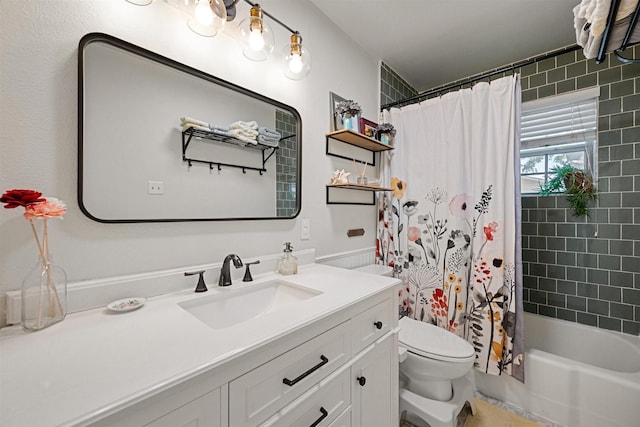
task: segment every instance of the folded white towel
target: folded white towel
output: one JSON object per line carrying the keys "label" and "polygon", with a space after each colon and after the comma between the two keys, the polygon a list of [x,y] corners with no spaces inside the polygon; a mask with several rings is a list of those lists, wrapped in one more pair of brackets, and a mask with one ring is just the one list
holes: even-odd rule
{"label": "folded white towel", "polygon": [[193,124],[206,127],[210,127],[210,124],[206,122],[193,118],[185,116],[186,117],[181,117],[181,124],[185,125],[190,123]]}
{"label": "folded white towel", "polygon": [[233,137],[245,142],[252,144],[257,144],[256,136],[250,136],[246,135],[246,133],[239,129],[230,129],[229,132]]}
{"label": "folded white towel", "polygon": [[254,130],[240,129],[229,129],[230,132],[234,132],[236,134],[240,134],[246,137],[255,139],[258,135],[258,132]]}
{"label": "folded white towel", "polygon": [[[584,18],[590,25],[589,30],[594,37],[598,36],[604,33],[609,12],[611,5],[611,0],[582,0],[580,4],[574,8],[574,15],[579,18]],[[638,3],[638,0],[621,0],[619,6],[615,21],[618,21],[633,13]]]}
{"label": "folded white towel", "polygon": [[229,126],[228,125],[229,129],[235,129],[256,130],[258,129],[258,125],[256,121],[251,121],[247,122],[241,121],[237,121],[233,123],[232,122]]}
{"label": "folded white towel", "polygon": [[218,129],[224,131],[230,130],[227,128],[229,127],[208,123],[201,120],[196,119],[189,117],[182,117],[181,120],[181,126],[195,125],[203,127],[207,127],[210,130]]}
{"label": "folded white towel", "polygon": [[190,128],[192,128],[203,131],[210,132],[211,130],[207,127],[191,123],[186,123],[188,124],[184,124],[180,127],[183,132]]}

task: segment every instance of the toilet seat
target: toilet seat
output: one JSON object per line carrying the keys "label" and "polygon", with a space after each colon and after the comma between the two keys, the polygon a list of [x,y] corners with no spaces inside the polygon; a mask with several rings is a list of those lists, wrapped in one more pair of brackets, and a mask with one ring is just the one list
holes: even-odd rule
{"label": "toilet seat", "polygon": [[442,328],[430,324],[405,317],[399,320],[400,329],[399,336],[399,344],[404,347],[410,352],[423,357],[449,362],[464,362],[470,358],[475,356],[475,351],[472,345],[460,337]]}

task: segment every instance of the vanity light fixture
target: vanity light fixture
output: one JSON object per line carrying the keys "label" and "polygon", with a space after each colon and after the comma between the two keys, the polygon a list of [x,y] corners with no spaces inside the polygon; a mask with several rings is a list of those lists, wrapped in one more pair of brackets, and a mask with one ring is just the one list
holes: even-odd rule
{"label": "vanity light fixture", "polygon": [[[241,21],[238,27],[238,36],[241,42],[244,56],[253,61],[263,61],[269,58],[273,52],[275,43],[274,34],[270,27],[265,21],[264,16],[268,17],[291,33],[289,42],[282,49],[283,70],[286,77],[293,80],[299,80],[307,76],[311,69],[311,56],[309,52],[302,44],[302,38],[299,32],[290,28],[284,23],[268,13],[258,4],[248,0],[243,0],[251,6],[249,16]],[[234,20],[236,16],[236,5],[241,0],[163,0],[168,4],[181,10],[188,15],[188,27],[199,35],[210,37],[214,36],[223,29],[225,22]],[[139,5],[149,5],[153,0],[125,0],[131,3]]]}

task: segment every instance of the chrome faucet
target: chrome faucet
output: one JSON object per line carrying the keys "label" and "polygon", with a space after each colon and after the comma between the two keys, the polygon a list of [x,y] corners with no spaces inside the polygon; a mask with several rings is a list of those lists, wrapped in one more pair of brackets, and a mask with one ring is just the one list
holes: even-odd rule
{"label": "chrome faucet", "polygon": [[224,258],[223,264],[221,268],[219,281],[218,285],[223,287],[226,286],[230,286],[232,283],[230,271],[230,262],[233,261],[234,267],[239,268],[243,266],[243,264],[239,256],[235,254],[229,254]]}

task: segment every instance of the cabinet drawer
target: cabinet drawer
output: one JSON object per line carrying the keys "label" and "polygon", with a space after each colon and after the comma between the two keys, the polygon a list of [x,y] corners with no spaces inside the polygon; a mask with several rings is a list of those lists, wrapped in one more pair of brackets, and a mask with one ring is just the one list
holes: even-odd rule
{"label": "cabinet drawer", "polygon": [[393,299],[389,298],[362,312],[352,318],[353,342],[352,352],[354,355],[381,337],[394,327],[394,315],[397,319],[397,308],[393,304]]}
{"label": "cabinet drawer", "polygon": [[310,426],[319,427],[325,427],[332,426],[334,421],[343,416],[345,409],[349,407],[351,397],[350,378],[350,367],[344,367],[313,387],[267,422],[260,427],[283,427],[287,426],[304,427]]}
{"label": "cabinet drawer", "polygon": [[201,425],[211,427],[219,427],[222,425],[221,420],[221,396],[220,389],[217,389],[171,412],[148,424],[145,424],[146,427],[177,427],[181,426],[188,427]]}
{"label": "cabinet drawer", "polygon": [[351,427],[351,413],[350,408],[347,408],[336,420],[329,425],[329,427]]}
{"label": "cabinet drawer", "polygon": [[351,358],[351,335],[348,322],[345,322],[262,365],[231,382],[229,386],[230,410],[229,415],[230,425],[235,427],[256,426],[263,422],[332,372],[338,368]]}

